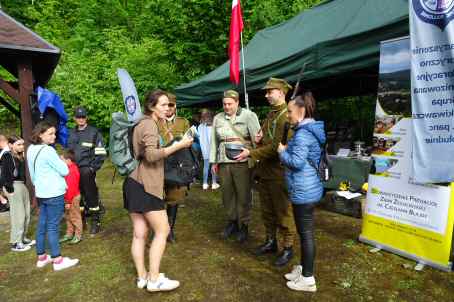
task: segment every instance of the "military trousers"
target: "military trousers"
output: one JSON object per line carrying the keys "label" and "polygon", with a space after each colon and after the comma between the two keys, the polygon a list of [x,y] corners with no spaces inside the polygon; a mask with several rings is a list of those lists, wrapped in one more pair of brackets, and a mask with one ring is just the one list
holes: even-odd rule
{"label": "military trousers", "polygon": [[240,227],[243,224],[248,225],[250,221],[252,196],[250,172],[247,162],[242,163],[223,163],[219,164],[219,174],[222,185],[222,196],[223,204],[225,208],[228,220],[231,221],[237,221]]}
{"label": "military trousers", "polygon": [[259,193],[261,213],[266,232],[267,238],[276,238],[277,232],[281,234],[283,238],[283,246],[288,247],[293,246],[296,231],[291,203],[288,197],[287,189],[284,180],[266,180],[260,179],[257,188]]}

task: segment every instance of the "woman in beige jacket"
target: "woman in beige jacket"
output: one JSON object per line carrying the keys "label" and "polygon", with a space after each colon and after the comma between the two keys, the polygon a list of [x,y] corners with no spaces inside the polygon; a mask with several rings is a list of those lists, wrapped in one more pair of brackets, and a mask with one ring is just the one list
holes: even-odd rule
{"label": "woman in beige jacket", "polygon": [[[171,154],[183,148],[189,147],[192,143],[192,139],[184,138],[170,146],[163,148],[160,144],[160,140],[157,123],[166,117],[168,109],[169,100],[165,92],[160,89],[147,93],[144,106],[144,116],[138,123],[134,129],[132,142],[135,156],[139,161],[139,165],[126,179],[123,186],[124,206],[129,212],[133,225],[134,232],[131,249],[133,260],[138,274],[137,283],[138,288],[145,288],[149,291],[168,291],[179,287],[179,281],[167,279],[159,270],[161,259],[165,249],[169,228],[168,220],[163,199],[164,183],[164,159]],[[145,267],[144,255],[146,242],[150,227],[154,234],[149,253],[149,273]]]}

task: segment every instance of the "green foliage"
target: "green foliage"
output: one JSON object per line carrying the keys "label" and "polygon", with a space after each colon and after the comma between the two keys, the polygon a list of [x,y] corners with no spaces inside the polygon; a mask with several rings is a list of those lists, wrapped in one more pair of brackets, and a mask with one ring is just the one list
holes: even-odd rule
{"label": "green foliage", "polygon": [[[110,123],[110,113],[123,108],[121,93],[116,74],[117,68],[125,68],[134,80],[140,97],[150,89],[159,88],[171,90],[178,85],[192,80],[209,72],[227,60],[227,52],[231,5],[231,1],[210,0],[51,0],[1,0],[2,9],[62,50],[62,58],[49,85],[50,89],[60,94],[70,115],[76,105],[85,105],[89,111],[91,121],[100,128],[107,129]],[[268,26],[282,22],[321,1],[319,0],[251,0],[242,2],[245,27],[243,34],[246,44],[256,32]],[[183,113],[189,117],[193,114],[187,110]]]}

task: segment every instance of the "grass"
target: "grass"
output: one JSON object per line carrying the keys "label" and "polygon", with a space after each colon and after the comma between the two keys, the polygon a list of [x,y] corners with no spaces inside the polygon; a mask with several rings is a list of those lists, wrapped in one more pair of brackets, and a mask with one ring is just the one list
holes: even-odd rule
{"label": "grass", "polygon": [[[35,256],[33,252],[19,253],[10,252],[8,242],[9,234],[3,230],[0,234],[0,302],[27,301],[110,301],[212,301],[216,302],[233,301],[385,301],[454,301],[454,279],[451,274],[427,267],[420,273],[410,268],[411,261],[383,251],[375,254],[369,253],[370,247],[356,241],[361,229],[361,220],[321,210],[316,211],[316,233],[317,243],[316,276],[319,291],[314,294],[294,292],[287,289],[282,275],[292,267],[277,269],[272,264],[274,259],[271,255],[257,258],[251,253],[263,238],[264,231],[260,218],[258,199],[254,199],[250,241],[241,246],[233,240],[224,241],[219,237],[225,222],[219,191],[203,191],[197,185],[192,188],[186,202],[186,206],[180,209],[176,229],[177,243],[168,246],[162,264],[162,271],[182,282],[182,287],[173,292],[152,294],[134,287],[135,271],[130,255],[131,225],[126,211],[122,209],[121,179],[117,177],[112,185],[112,166],[107,163],[98,176],[98,182],[103,200],[108,210],[103,222],[103,232],[93,237],[86,235],[81,243],[75,246],[63,245],[62,252],[67,256],[80,258],[81,264],[74,268],[59,272],[53,272],[50,266],[38,271],[35,267]],[[34,216],[32,227],[33,232],[36,222]],[[299,262],[295,257],[292,264]]]}

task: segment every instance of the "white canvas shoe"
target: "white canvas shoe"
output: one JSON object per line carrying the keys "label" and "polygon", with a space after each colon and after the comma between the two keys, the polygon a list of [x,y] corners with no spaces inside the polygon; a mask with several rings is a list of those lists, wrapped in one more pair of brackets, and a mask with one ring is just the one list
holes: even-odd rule
{"label": "white canvas shoe", "polygon": [[213,189],[211,190],[215,190],[219,188],[221,186],[217,183],[213,183],[211,188]]}
{"label": "white canvas shoe", "polygon": [[317,290],[315,280],[313,276],[311,277],[305,277],[301,276],[295,280],[287,282],[287,287],[288,287],[293,290],[299,291],[314,292]]}
{"label": "white canvas shoe", "polygon": [[35,242],[37,241],[29,239],[25,237],[24,236],[22,243],[23,241],[23,244],[31,246],[33,246],[37,243]]}
{"label": "white canvas shoe", "polygon": [[147,285],[147,291],[151,292],[166,291],[170,291],[175,289],[179,287],[180,286],[180,282],[176,280],[172,280],[168,278],[167,278],[161,273],[156,281],[154,281],[148,280]]}
{"label": "white canvas shoe", "polygon": [[137,286],[139,289],[143,289],[147,287],[148,280],[147,277],[143,278],[138,277],[136,282]]}
{"label": "white canvas shoe", "polygon": [[31,249],[31,246],[23,244],[22,242],[19,242],[12,245],[11,250],[15,252],[22,252],[27,251]]}
{"label": "white canvas shoe", "polygon": [[207,190],[209,187],[209,185],[207,184],[203,184],[202,186],[203,190]]}
{"label": "white canvas shoe", "polygon": [[285,274],[284,276],[288,281],[292,281],[295,280],[302,275],[302,266],[300,265],[295,265],[290,273]]}
{"label": "white canvas shoe", "polygon": [[59,271],[76,265],[79,263],[79,259],[72,259],[68,257],[63,257],[63,259],[58,263],[54,262],[53,265],[54,271]]}

